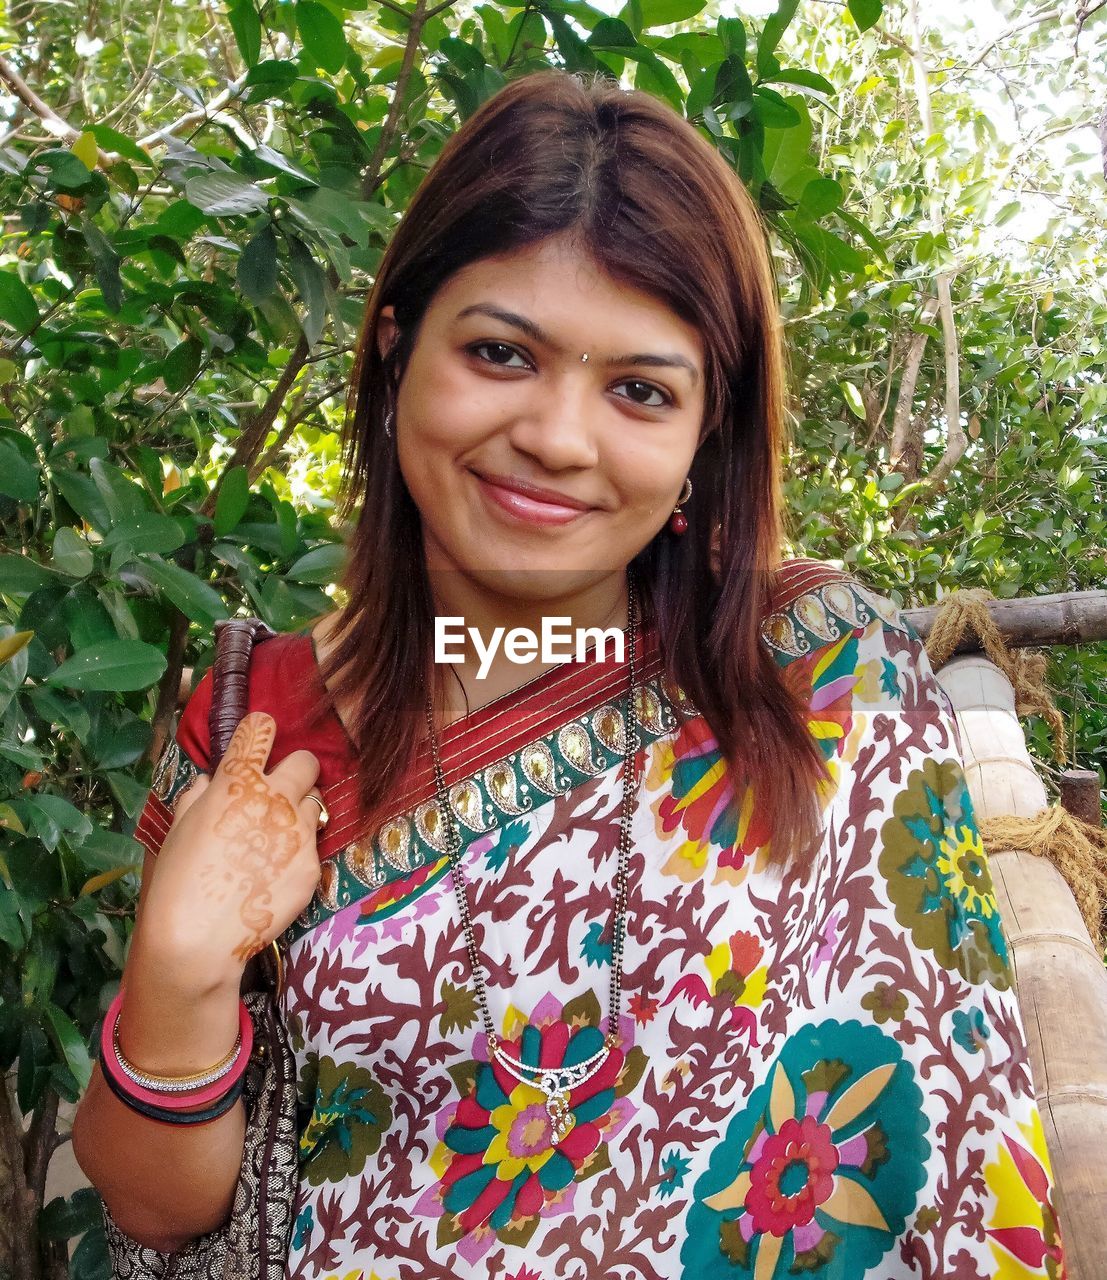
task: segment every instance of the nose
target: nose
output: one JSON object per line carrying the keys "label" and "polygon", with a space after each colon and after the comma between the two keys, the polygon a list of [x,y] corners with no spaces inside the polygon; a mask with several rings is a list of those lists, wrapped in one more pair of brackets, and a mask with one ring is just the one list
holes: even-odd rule
{"label": "nose", "polygon": [[598,419],[603,407],[593,381],[586,370],[574,370],[552,382],[536,380],[533,394],[528,403],[521,407],[509,433],[510,441],[518,450],[531,456],[546,470],[553,472],[593,467],[597,464],[599,455],[597,443]]}

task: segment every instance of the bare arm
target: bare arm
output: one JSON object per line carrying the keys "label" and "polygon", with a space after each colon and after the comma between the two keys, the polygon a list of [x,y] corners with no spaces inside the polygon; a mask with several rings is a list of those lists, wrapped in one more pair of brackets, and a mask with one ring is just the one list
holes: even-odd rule
{"label": "bare arm", "polygon": [[[193,1238],[215,1229],[229,1217],[243,1152],[246,1113],[241,1101],[218,1120],[196,1125],[169,1125],[144,1117],[123,1104],[103,1082],[98,1064],[75,1117],[72,1136],[74,1155],[90,1182],[96,1187],[120,1228],[140,1243],[171,1253]],[[183,963],[174,965],[169,955],[151,945],[136,931],[124,976],[127,996],[120,1019],[120,1045],[126,1058],[155,1073],[178,1074],[197,1072],[220,1060],[234,1043],[238,1024],[238,986],[198,982]],[[147,854],[142,882],[147,885],[153,859]]]}
{"label": "bare arm", "polygon": [[[318,760],[307,751],[294,752],[264,772],[276,725],[269,716],[253,712],[242,721],[213,777],[202,775],[178,800],[171,826],[157,858],[146,855],[135,928],[123,977],[124,999],[118,1028],[122,1055],[148,1073],[176,1076],[203,1071],[226,1056],[237,1035],[240,985],[246,962],[282,932],[310,899],[320,875],[315,831],[319,808],[308,799],[318,774]],[[241,1101],[216,1120],[190,1125],[164,1123],[140,1115],[114,1096],[96,1069],[75,1117],[72,1139],[75,1157],[122,1230],[139,1242],[169,1253],[225,1223],[230,1213],[244,1148],[245,1109]]]}

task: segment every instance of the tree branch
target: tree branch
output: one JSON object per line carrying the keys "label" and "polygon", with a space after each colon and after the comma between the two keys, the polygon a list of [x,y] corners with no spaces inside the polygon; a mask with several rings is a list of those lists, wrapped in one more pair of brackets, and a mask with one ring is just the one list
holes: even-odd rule
{"label": "tree branch", "polygon": [[204,107],[195,109],[183,115],[169,124],[144,137],[137,140],[137,145],[144,149],[164,144],[167,138],[195,124],[201,125],[235,98],[239,96],[245,86],[245,75],[231,82]]}
{"label": "tree branch", "polygon": [[[370,199],[377,188],[384,159],[395,140],[404,97],[411,76],[420,42],[422,30],[429,16],[426,9],[426,0],[417,0],[415,8],[411,13],[401,68],[396,80],[395,87],[389,109],[371,159],[362,176],[362,199]],[[447,0],[446,4],[440,6],[435,11],[448,6],[454,0]]]}
{"label": "tree branch", "polygon": [[[53,136],[72,142],[81,137],[81,132],[69,124],[31,89],[7,59],[0,55],[0,81],[6,84],[17,99],[42,121]],[[114,159],[97,146],[98,161],[104,169],[110,169]]]}
{"label": "tree branch", "polygon": [[147,759],[156,762],[168,737],[169,727],[178,705],[185,651],[188,639],[189,621],[181,611],[174,607],[169,642],[167,648],[167,666],[159,683],[157,700],[151,727],[152,731],[151,741],[147,751]]}
{"label": "tree branch", "polygon": [[[926,478],[928,487],[931,492],[945,481],[967,449],[968,439],[960,423],[959,348],[950,287],[953,272],[941,270],[936,279],[939,312],[942,324],[945,372],[945,388],[946,446],[942,457]],[[908,10],[913,32],[915,47],[911,55],[921,120],[926,139],[934,134],[928,74],[922,51],[922,32],[917,0],[908,0]],[[939,218],[932,214],[931,221],[935,236],[940,232]]]}
{"label": "tree branch", "polygon": [[244,465],[249,470],[263,446],[290,389],[307,360],[310,349],[306,338],[302,333],[277,381],[270,392],[264,404],[243,428],[233,452],[211,492],[201,508],[202,513],[209,516],[213,514],[222,483],[229,471],[237,466]]}
{"label": "tree branch", "polygon": [[343,390],[346,384],[341,381],[330,386],[322,393],[305,403],[306,397],[302,395],[297,405],[290,411],[280,432],[271,446],[249,471],[249,477],[251,485],[269,467],[275,464],[283,447],[299,425],[306,420],[313,411],[326,401]]}
{"label": "tree branch", "polygon": [[[892,438],[889,448],[889,462],[892,468],[901,471],[909,483],[917,478],[920,460],[909,456],[910,450],[914,395],[928,336],[925,332],[912,332],[908,343],[893,418]],[[926,298],[923,304],[919,324],[928,325],[936,314],[940,303],[935,298]]]}

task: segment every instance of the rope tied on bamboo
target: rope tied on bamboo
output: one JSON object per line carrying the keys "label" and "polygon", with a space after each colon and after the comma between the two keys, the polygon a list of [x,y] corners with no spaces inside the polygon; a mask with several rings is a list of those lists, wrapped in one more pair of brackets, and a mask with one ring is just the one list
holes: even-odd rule
{"label": "rope tied on bamboo", "polygon": [[[1058,801],[1033,818],[1004,815],[979,820],[980,837],[987,851],[1021,850],[1050,859],[1069,885],[1095,947],[1102,954],[1104,946],[1104,913],[1107,908],[1107,829],[1100,829],[1070,814]],[[1016,715],[1039,714],[1053,729],[1055,754],[1060,763],[1066,763],[1064,721],[1044,682],[1047,660],[1043,654],[1009,650],[984,602],[995,597],[985,589],[975,588],[951,592],[939,602],[939,612],[924,645],[935,671],[949,659],[965,635],[974,635],[987,656],[1003,673],[1014,688]]]}
{"label": "rope tied on bamboo", "polygon": [[1098,954],[1104,951],[1104,912],[1107,901],[1107,829],[1096,828],[1068,813],[1060,803],[1054,803],[1039,815],[1029,818],[1004,815],[979,820],[979,831],[986,851],[1023,850],[1049,859],[1068,883]]}
{"label": "rope tied on bamboo", "polygon": [[935,671],[946,663],[964,637],[970,636],[976,639],[987,656],[1007,677],[1014,689],[1016,715],[1021,716],[1037,714],[1046,720],[1053,732],[1054,753],[1058,763],[1067,764],[1064,721],[1045,683],[1047,655],[1018,650],[1012,654],[985,604],[997,598],[983,587],[951,591],[939,601],[939,611],[924,645]]}

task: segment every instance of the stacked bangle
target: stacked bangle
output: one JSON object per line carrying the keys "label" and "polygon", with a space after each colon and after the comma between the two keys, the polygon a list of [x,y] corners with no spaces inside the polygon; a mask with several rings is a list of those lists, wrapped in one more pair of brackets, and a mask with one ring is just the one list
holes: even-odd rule
{"label": "stacked bangle", "polygon": [[111,1071],[101,1055],[101,1065],[105,1081],[113,1093],[132,1110],[150,1119],[177,1125],[190,1125],[208,1122],[226,1113],[237,1101],[244,1089],[245,1076],[240,1076],[227,1093],[214,1105],[199,1111],[184,1111],[148,1104],[128,1093]]}
{"label": "stacked bangle", "polygon": [[[104,1020],[100,1040],[100,1062],[105,1079],[115,1095],[139,1114],[172,1123],[193,1124],[217,1118],[228,1110],[242,1093],[245,1081],[245,1070],[253,1048],[253,1023],[244,1001],[239,1001],[239,1031],[233,1050],[218,1063],[202,1072],[184,1076],[164,1076],[142,1071],[126,1060],[119,1047],[118,1023],[123,997],[122,990],[113,1001]],[[204,1110],[188,1110],[209,1103]]]}

